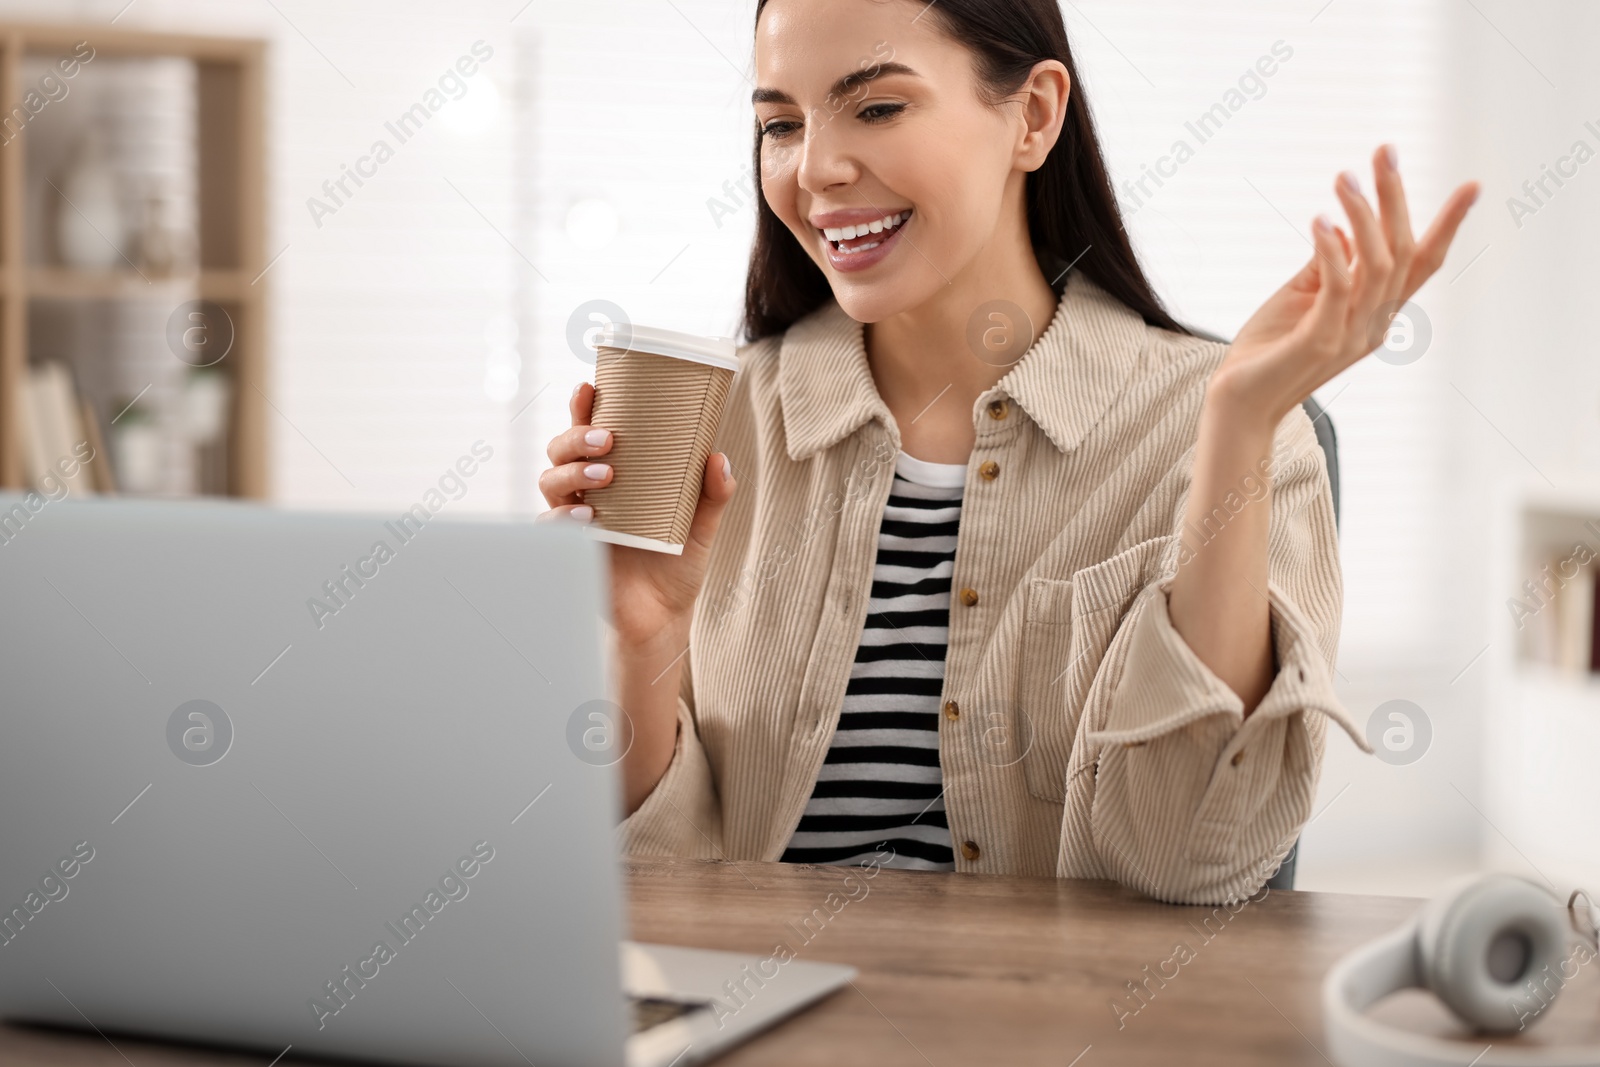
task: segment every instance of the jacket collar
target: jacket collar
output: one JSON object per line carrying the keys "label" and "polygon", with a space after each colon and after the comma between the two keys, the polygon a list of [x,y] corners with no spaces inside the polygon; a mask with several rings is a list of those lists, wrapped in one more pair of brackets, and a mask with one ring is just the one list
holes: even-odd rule
{"label": "jacket collar", "polygon": [[[1145,347],[1148,329],[1142,318],[1077,270],[1071,273],[1052,321],[1030,349],[978,403],[1003,395],[1013,398],[1062,454],[1074,450],[1124,388]],[[835,444],[875,418],[882,422],[899,448],[898,430],[872,379],[865,350],[863,324],[851,319],[832,298],[788,329],[782,340],[779,357],[779,389],[789,457],[801,461]]]}

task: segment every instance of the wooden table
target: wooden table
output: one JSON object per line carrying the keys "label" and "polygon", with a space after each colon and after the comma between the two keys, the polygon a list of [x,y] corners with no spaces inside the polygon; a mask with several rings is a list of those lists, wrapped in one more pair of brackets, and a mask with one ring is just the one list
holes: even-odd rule
{"label": "wooden table", "polygon": [[[757,863],[631,863],[633,938],[770,955],[783,940],[803,959],[851,963],[862,972],[854,984],[717,1061],[719,1067],[786,1065],[905,1067],[1014,1064],[1091,1067],[1116,1064],[1327,1066],[1319,998],[1323,974],[1347,951],[1398,926],[1421,908],[1418,899],[1277,891],[1237,911],[1158,904],[1113,883],[882,871],[849,901],[845,869]],[[1585,967],[1527,1036],[1495,1045],[1600,1044],[1600,961]],[[1464,1037],[1464,1030],[1429,995],[1401,993],[1378,1007],[1379,1016],[1424,1032]],[[1186,963],[1173,958],[1179,942],[1193,950]],[[1142,1001],[1129,993],[1129,981],[1149,990]],[[1467,1047],[1464,1064],[1484,1048],[1479,1041]]]}
{"label": "wooden table", "polygon": [[[1230,915],[1230,910],[1157,904],[1112,883],[879,871],[873,879],[846,883],[847,869],[761,863],[630,861],[632,937],[768,956],[783,941],[802,959],[851,963],[862,972],[852,985],[718,1060],[719,1067],[792,1065],[906,1067],[1007,1064],[1095,1067],[1117,1064],[1314,1065],[1326,1067],[1319,1001],[1322,975],[1341,954],[1407,920],[1422,902],[1403,898],[1275,891]],[[0,1064],[136,1067],[263,1066],[258,1058],[118,1038],[127,1060],[99,1037],[0,1027]],[[1500,1045],[1600,1043],[1600,963],[1582,970],[1535,1030]],[[1460,1028],[1426,995],[1406,993],[1379,1006],[1380,1015],[1427,1032],[1460,1036]]]}

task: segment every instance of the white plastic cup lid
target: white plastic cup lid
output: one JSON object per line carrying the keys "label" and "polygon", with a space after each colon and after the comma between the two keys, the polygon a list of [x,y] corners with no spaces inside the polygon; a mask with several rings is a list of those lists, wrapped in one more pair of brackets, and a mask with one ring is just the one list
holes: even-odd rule
{"label": "white plastic cup lid", "polygon": [[715,366],[737,372],[739,368],[736,342],[729,338],[703,336],[624,322],[609,322],[595,334],[594,345],[666,356]]}

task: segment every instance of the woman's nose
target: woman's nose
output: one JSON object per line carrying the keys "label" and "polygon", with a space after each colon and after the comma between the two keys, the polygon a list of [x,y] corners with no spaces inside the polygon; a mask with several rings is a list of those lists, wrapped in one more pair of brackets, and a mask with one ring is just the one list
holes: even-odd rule
{"label": "woman's nose", "polygon": [[840,131],[834,127],[838,119],[823,110],[815,113],[805,128],[798,175],[799,184],[810,193],[822,193],[835,186],[853,184],[859,178],[860,169],[848,150]]}

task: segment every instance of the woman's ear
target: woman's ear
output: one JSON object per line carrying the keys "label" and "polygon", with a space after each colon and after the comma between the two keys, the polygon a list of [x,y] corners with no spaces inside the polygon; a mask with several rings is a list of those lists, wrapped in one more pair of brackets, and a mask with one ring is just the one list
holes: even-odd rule
{"label": "woman's ear", "polygon": [[1070,76],[1063,64],[1055,60],[1044,60],[1035,65],[1028,79],[1010,98],[1022,104],[1021,114],[1024,124],[1023,135],[1019,143],[1015,162],[1019,169],[1030,172],[1042,166],[1059,137],[1072,87]]}

